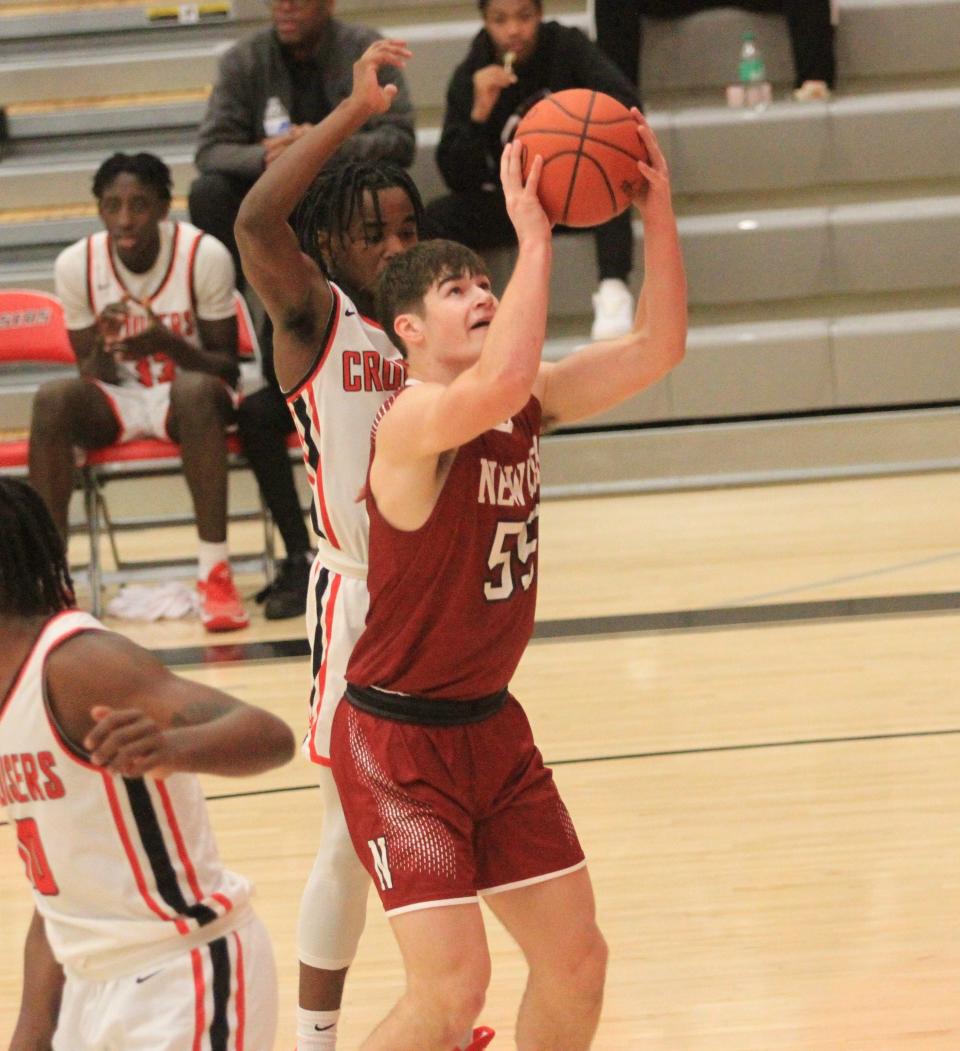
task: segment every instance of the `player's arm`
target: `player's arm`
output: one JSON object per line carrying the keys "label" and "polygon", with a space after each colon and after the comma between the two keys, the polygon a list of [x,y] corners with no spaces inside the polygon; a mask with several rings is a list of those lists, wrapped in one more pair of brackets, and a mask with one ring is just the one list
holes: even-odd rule
{"label": "player's arm", "polygon": [[24,943],[23,984],[19,1014],[11,1042],[9,1051],[51,1051],[53,1037],[57,1024],[64,981],[63,970],[54,958],[45,934],[44,920],[35,910]]}
{"label": "player's arm", "polygon": [[379,85],[378,72],[384,66],[402,67],[410,53],[400,40],[378,40],[371,45],[354,65],[353,92],[322,121],[293,143],[268,167],[244,198],[234,227],[245,275],[259,294],[275,325],[275,362],[281,386],[288,387],[297,381],[311,364],[332,307],[332,292],[316,264],[302,253],[296,235],[288,219],[318,173],[346,139],[359,130],[373,116],[387,112],[397,91],[396,84]]}
{"label": "player's arm", "polygon": [[672,208],[668,167],[654,135],[638,110],[633,110],[640,136],[649,153],[650,164],[639,162],[647,183],[638,205],[644,224],[644,281],[631,331],[621,338],[595,343],[556,363],[543,363],[536,390],[543,406],[544,428],[585,418],[618,404],[659,380],[683,359],[687,332],[687,296],[685,275],[676,221]]}
{"label": "player's arm", "polygon": [[239,776],[257,773],[286,763],[294,753],[294,736],[285,722],[263,709],[246,704],[218,690],[173,675],[149,652],[120,635],[98,631],[82,633],[66,641],[51,654],[46,667],[47,696],[61,729],[73,743],[89,753],[94,764],[133,778],[147,773],[200,772]]}

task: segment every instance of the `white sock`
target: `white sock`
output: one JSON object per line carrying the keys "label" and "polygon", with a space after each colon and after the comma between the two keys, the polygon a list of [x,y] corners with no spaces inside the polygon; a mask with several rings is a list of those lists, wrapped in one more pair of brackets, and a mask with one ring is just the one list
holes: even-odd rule
{"label": "white sock", "polygon": [[337,1027],[340,1011],[311,1011],[298,1007],[297,1016],[297,1051],[334,1051],[336,1045]]}
{"label": "white sock", "polygon": [[229,561],[229,549],[226,541],[217,543],[201,541],[198,546],[198,579],[205,581],[214,567],[221,562]]}

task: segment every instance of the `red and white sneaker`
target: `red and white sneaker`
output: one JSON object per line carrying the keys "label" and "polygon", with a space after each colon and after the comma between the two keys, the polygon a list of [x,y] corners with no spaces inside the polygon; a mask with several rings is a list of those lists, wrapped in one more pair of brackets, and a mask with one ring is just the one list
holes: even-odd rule
{"label": "red and white sneaker", "polygon": [[460,1049],[454,1049],[454,1051],[484,1051],[488,1046],[495,1035],[495,1031],[488,1027],[482,1026],[473,1029],[473,1040],[466,1048]]}
{"label": "red and white sneaker", "polygon": [[222,561],[212,568],[206,581],[198,581],[197,588],[200,597],[201,619],[206,630],[210,632],[224,632],[238,630],[248,626],[249,618],[234,584],[230,567],[226,561]]}

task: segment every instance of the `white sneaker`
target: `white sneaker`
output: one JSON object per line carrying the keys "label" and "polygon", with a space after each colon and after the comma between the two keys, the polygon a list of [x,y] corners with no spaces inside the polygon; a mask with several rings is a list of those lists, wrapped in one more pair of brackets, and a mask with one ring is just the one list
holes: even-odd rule
{"label": "white sneaker", "polygon": [[594,318],[591,331],[591,340],[599,340],[615,338],[626,334],[632,328],[634,317],[634,302],[633,297],[625,282],[619,279],[603,279],[592,299],[594,310]]}
{"label": "white sneaker", "polygon": [[824,81],[808,80],[803,82],[800,88],[793,91],[793,96],[794,100],[799,102],[818,101],[829,101],[831,94],[830,89]]}

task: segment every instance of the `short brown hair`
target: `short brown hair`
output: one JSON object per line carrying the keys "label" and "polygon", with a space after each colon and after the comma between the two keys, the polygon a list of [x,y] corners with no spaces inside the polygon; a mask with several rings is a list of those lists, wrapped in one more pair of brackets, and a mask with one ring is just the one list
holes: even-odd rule
{"label": "short brown hair", "polygon": [[376,310],[377,316],[387,335],[405,357],[407,349],[394,330],[395,319],[402,313],[413,312],[422,315],[425,296],[433,285],[450,277],[488,275],[488,269],[481,257],[465,246],[445,239],[435,239],[419,243],[391,260],[379,280],[376,298]]}

